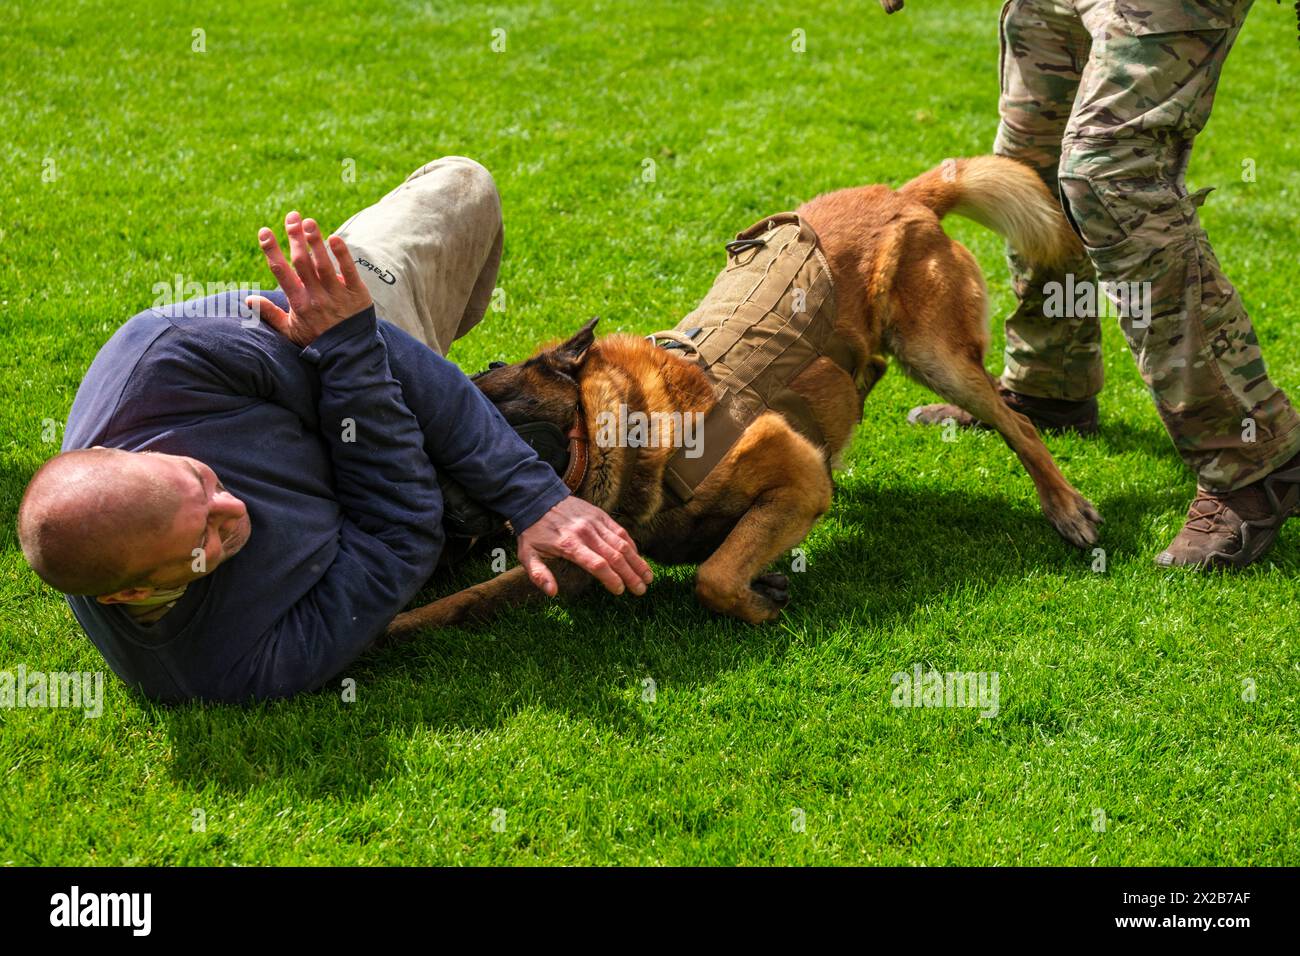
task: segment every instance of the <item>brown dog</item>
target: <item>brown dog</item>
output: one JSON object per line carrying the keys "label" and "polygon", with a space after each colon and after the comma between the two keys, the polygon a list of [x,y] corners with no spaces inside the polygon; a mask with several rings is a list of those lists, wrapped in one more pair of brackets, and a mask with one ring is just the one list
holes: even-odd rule
{"label": "brown dog", "polygon": [[[666,471],[680,441],[663,440],[640,447],[592,440],[577,494],[617,517],[646,555],[666,564],[698,563],[696,594],[708,608],[754,623],[775,619],[789,598],[786,577],[762,571],[781,554],[797,545],[832,502],[831,462],[847,443],[861,413],[861,399],[884,371],[884,355],[894,356],[909,375],[998,430],[1034,480],[1044,514],[1066,540],[1081,548],[1095,543],[1100,515],[1064,478],[1029,420],[1005,406],[983,364],[988,342],[985,283],[971,252],[945,234],[939,220],[952,211],[1000,232],[1029,262],[1057,266],[1077,250],[1077,242],[1056,202],[1035,173],[1010,159],[990,156],[946,162],[896,190],[878,185],[843,190],[815,198],[796,212],[815,232],[834,284],[834,335],[852,356],[856,377],[824,355],[805,365],[788,385],[814,417],[820,448],[779,411],[768,409],[753,419],[684,503],[667,492]],[[594,340],[594,319],[568,340],[518,364],[500,367],[476,378],[478,385],[511,422],[543,419],[573,434],[592,435],[619,410],[685,415],[708,412],[717,400],[716,384],[689,355],[625,333]],[[539,593],[518,566],[490,580],[395,618],[389,636],[489,615],[495,606],[518,603]],[[574,593],[591,579],[573,565],[553,567],[563,595]]]}

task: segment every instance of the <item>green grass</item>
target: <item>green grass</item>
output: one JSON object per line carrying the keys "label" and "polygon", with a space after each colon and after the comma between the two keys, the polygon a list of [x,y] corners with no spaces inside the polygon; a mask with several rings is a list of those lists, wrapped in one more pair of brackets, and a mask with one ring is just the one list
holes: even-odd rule
{"label": "green grass", "polygon": [[[1101,439],[1048,439],[1065,473],[1104,513],[1105,574],[1059,540],[1038,511],[1029,480],[996,436],[963,434],[955,444],[901,424],[906,410],[929,395],[894,371],[874,393],[782,623],[755,629],[712,617],[693,601],[690,569],[664,569],[645,600],[594,595],[568,607],[509,613],[492,628],[451,630],[358,662],[356,704],[332,691],[270,706],[158,708],[126,692],[110,674],[105,715],[0,709],[0,864],[588,864],[1298,864],[1297,712],[1300,707],[1300,524],[1293,522],[1267,560],[1243,575],[1199,577],[1158,572],[1151,560],[1178,528],[1195,483],[1173,452],[1116,327],[1107,327]],[[470,9],[454,3],[395,3],[363,14],[351,5],[104,3],[22,3],[0,17],[0,375],[0,669],[95,670],[104,666],[62,602],[25,567],[12,529],[17,500],[33,470],[58,447],[42,439],[45,420],[63,422],[83,372],[116,325],[153,302],[155,282],[267,281],[253,236],[293,207],[336,224],[431,157],[471,154],[494,171],[504,199],[508,244],[500,281],[508,302],[451,353],[469,371],[602,315],[604,332],[669,327],[701,297],[722,259],[721,242],[755,219],[832,188],[877,181],[897,184],[948,156],[988,152],[996,123],[996,4],[918,1],[888,20],[874,4],[543,3]],[[1189,181],[1219,187],[1202,212],[1220,258],[1244,295],[1278,384],[1300,397],[1299,145],[1292,135],[1297,52],[1290,8],[1258,3],[1226,69],[1213,120],[1197,146]],[[890,675],[914,665],[1000,673],[1001,713],[890,707]],[[950,222],[989,275],[995,317],[1011,307],[998,238],[967,222]],[[193,28],[206,29],[207,53],[191,53]],[[489,49],[494,27],[508,30],[504,54]],[[807,53],[790,52],[793,29],[806,30]],[[1257,182],[1241,182],[1242,160],[1256,161]]]}

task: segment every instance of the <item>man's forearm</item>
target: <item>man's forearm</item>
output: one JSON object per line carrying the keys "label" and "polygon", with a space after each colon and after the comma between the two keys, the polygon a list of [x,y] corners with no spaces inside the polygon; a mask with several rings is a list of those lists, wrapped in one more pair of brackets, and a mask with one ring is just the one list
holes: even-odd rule
{"label": "man's forearm", "polygon": [[394,326],[381,322],[380,331],[387,344],[392,374],[401,382],[406,403],[418,420],[425,436],[425,447],[434,466],[461,483],[474,499],[509,520],[516,532],[524,530],[570,494],[560,479],[517,434],[470,380],[454,365]]}
{"label": "man's forearm", "polygon": [[380,539],[401,552],[430,549],[428,537],[440,520],[441,502],[432,465],[424,449],[424,434],[416,417],[404,403],[402,390],[390,370],[385,342],[378,334],[373,306],[325,333],[302,351],[303,359],[317,367],[320,381],[320,428],[334,465],[336,494],[345,514],[365,533]]}

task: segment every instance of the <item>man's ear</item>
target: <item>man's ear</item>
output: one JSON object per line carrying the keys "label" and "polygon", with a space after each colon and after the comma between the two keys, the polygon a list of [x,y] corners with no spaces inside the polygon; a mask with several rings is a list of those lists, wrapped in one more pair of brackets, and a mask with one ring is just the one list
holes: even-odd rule
{"label": "man's ear", "polygon": [[151,597],[155,592],[157,588],[149,587],[133,587],[122,589],[111,594],[96,596],[96,602],[107,605],[125,603],[129,603]]}
{"label": "man's ear", "polygon": [[552,351],[549,356],[557,370],[572,376],[580,369],[594,340],[594,330],[599,320],[598,315],[585,323],[579,331]]}

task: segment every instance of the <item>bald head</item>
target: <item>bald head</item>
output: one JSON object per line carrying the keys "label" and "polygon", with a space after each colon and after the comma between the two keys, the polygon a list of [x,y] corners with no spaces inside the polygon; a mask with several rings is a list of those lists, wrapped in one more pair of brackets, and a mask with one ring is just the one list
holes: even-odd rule
{"label": "bald head", "polygon": [[145,586],[154,565],[151,544],[169,534],[184,499],[182,490],[166,470],[154,467],[148,455],[104,448],[64,452],[45,463],[29,483],[18,512],[18,535],[26,560],[44,581],[68,595],[106,595],[128,587]]}

